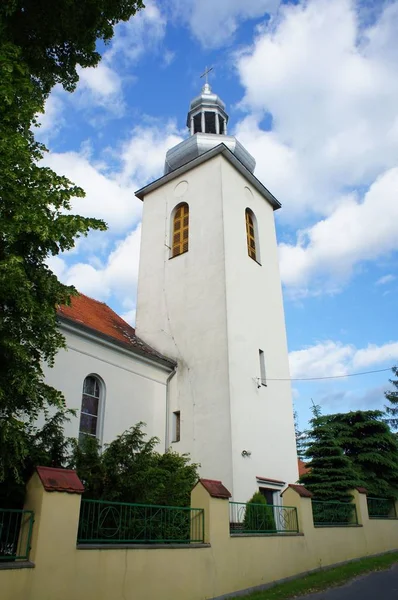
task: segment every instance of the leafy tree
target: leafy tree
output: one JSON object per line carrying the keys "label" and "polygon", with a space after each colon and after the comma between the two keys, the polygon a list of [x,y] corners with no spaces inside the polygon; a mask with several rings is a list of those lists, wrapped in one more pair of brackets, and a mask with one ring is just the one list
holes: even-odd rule
{"label": "leafy tree", "polygon": [[0,7],[0,39],[11,43],[21,49],[21,58],[27,66],[31,75],[38,84],[42,92],[46,95],[56,83],[61,83],[67,91],[73,91],[78,80],[77,66],[92,67],[98,64],[101,57],[96,48],[97,39],[106,43],[112,38],[115,25],[120,21],[126,21],[139,10],[145,6],[141,0],[2,0]]}
{"label": "leafy tree", "polygon": [[311,420],[312,429],[311,434],[311,442],[306,450],[307,464],[309,472],[301,476],[300,481],[313,493],[316,500],[348,502],[352,499],[349,491],[361,484],[359,477],[349,458],[345,456],[332,428],[322,417],[316,417]]}
{"label": "leafy tree", "polygon": [[77,237],[84,235],[91,229],[103,230],[107,227],[102,221],[69,214],[71,197],[84,197],[84,192],[64,177],[59,176],[50,169],[39,165],[45,151],[44,146],[35,142],[31,127],[35,123],[34,115],[43,108],[42,98],[21,58],[21,51],[11,44],[0,44],[0,316],[0,483],[10,471],[17,482],[27,457],[31,423],[49,407],[65,411],[62,394],[44,382],[43,362],[52,365],[57,351],[64,346],[64,340],[57,326],[56,307],[69,301],[74,288],[61,284],[46,264],[47,257],[72,248]]}
{"label": "leafy tree", "polygon": [[331,428],[334,436],[345,455],[352,463],[370,496],[389,497],[398,497],[398,440],[383,420],[383,413],[379,411],[356,411],[352,412],[321,417],[321,421]]}
{"label": "leafy tree", "polygon": [[80,444],[75,441],[70,466],[76,469],[85,486],[85,497],[93,499],[103,499],[121,502],[140,503],[176,506],[190,506],[190,493],[198,479],[197,464],[190,463],[189,455],[182,455],[169,451],[164,454],[158,453],[155,448],[159,441],[156,437],[147,439],[143,427],[143,423],[138,423],[111,442],[101,453],[98,441],[94,438],[86,437]]}
{"label": "leafy tree", "polygon": [[[43,466],[60,467],[64,466],[69,458],[71,446],[71,440],[64,435],[64,428],[65,422],[74,411],[59,411],[52,416],[48,418],[44,426],[40,428],[31,423],[20,424],[20,442],[23,448],[28,448],[27,454],[23,454],[19,462],[14,461],[10,469],[1,473],[0,484],[0,507],[22,508],[25,496],[25,486],[36,466]],[[7,440],[4,446],[4,440],[0,437],[0,456],[4,455],[8,449]]]}
{"label": "leafy tree", "polygon": [[46,148],[34,140],[35,115],[43,111],[44,102],[54,84],[61,83],[66,90],[73,91],[78,80],[78,67],[93,67],[101,60],[96,47],[97,40],[106,43],[112,38],[116,23],[127,20],[144,6],[142,0],[8,0],[3,0],[0,5],[0,316],[0,484],[11,476],[16,486],[20,483],[28,458],[32,424],[41,412],[51,407],[61,412],[65,410],[62,394],[44,382],[42,368],[43,362],[52,365],[57,351],[64,346],[64,340],[56,325],[56,307],[69,302],[74,289],[61,284],[46,265],[46,258],[73,247],[76,239],[91,229],[104,230],[106,225],[101,221],[69,214],[71,197],[84,197],[84,192],[67,179],[40,165]]}
{"label": "leafy tree", "polygon": [[387,415],[386,422],[394,431],[398,431],[398,367],[396,366],[392,367],[393,373],[397,379],[391,379],[388,381],[393,385],[394,389],[390,391],[384,393],[386,399],[389,403],[389,405],[385,405],[385,411]]}
{"label": "leafy tree", "polygon": [[276,527],[273,509],[267,502],[264,496],[257,490],[246,505],[244,520],[244,530],[249,532],[264,531],[275,531]]}

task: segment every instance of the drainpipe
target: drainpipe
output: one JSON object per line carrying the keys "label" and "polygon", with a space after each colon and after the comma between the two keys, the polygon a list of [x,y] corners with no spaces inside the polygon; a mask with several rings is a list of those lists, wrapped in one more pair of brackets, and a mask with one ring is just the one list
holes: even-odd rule
{"label": "drainpipe", "polygon": [[167,378],[166,383],[166,420],[165,443],[165,451],[166,453],[170,445],[169,438],[169,429],[170,415],[169,411],[170,399],[170,387],[169,385],[172,379],[175,375],[177,371],[177,364],[173,370]]}

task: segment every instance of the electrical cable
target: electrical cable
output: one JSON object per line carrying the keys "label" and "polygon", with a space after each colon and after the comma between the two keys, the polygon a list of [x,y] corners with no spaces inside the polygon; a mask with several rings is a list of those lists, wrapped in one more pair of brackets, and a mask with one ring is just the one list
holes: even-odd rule
{"label": "electrical cable", "polygon": [[269,381],[307,381],[322,380],[343,378],[357,376],[365,375],[374,373],[378,373],[392,370],[391,366],[390,368],[387,368],[362,372],[345,374],[346,375],[327,376],[319,377],[289,378],[271,378],[267,377],[266,380]]}

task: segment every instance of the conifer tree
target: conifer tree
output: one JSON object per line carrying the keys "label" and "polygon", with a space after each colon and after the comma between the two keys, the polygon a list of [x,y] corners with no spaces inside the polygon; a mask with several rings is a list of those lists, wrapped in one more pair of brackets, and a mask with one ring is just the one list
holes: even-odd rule
{"label": "conifer tree", "polygon": [[307,431],[301,431],[299,428],[298,414],[296,410],[294,410],[294,423],[295,429],[296,449],[298,458],[304,459],[307,442]]}
{"label": "conifer tree", "polygon": [[343,451],[335,437],[333,429],[318,416],[311,420],[312,427],[311,434],[311,442],[306,450],[307,464],[309,472],[300,476],[300,481],[313,493],[316,500],[348,502],[352,499],[349,491],[361,484],[358,474],[349,458],[344,455]]}
{"label": "conifer tree", "polygon": [[385,421],[390,427],[394,431],[398,431],[398,366],[392,367],[392,371],[396,378],[388,381],[393,385],[394,389],[390,391],[384,393],[386,399],[389,403],[389,405],[385,405],[385,410],[387,417]]}
{"label": "conifer tree", "polygon": [[331,415],[320,418],[326,427],[330,427],[336,440],[347,458],[350,459],[369,495],[389,498],[398,496],[398,440],[383,420],[383,413],[379,411],[354,411],[347,413]]}
{"label": "conifer tree", "polygon": [[273,507],[268,504],[264,496],[258,491],[256,491],[246,506],[244,521],[244,529],[248,532],[267,532],[276,531],[276,526],[273,511]]}

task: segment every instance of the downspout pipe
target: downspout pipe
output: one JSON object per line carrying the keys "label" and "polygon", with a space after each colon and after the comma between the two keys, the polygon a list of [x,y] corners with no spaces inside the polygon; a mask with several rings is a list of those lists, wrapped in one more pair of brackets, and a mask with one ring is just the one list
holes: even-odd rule
{"label": "downspout pipe", "polygon": [[168,449],[170,444],[169,428],[170,418],[170,413],[169,409],[170,405],[170,383],[173,378],[176,374],[177,370],[177,364],[173,369],[173,371],[168,375],[166,382],[166,417],[165,421],[166,423],[165,428],[166,426],[165,435],[165,453]]}

